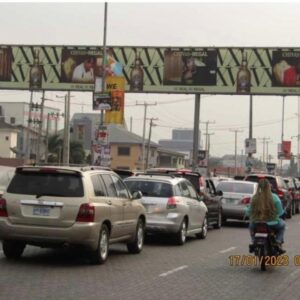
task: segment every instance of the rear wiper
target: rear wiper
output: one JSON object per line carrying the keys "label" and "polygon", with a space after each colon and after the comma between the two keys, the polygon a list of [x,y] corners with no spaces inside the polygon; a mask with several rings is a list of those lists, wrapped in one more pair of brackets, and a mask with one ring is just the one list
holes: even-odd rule
{"label": "rear wiper", "polygon": [[43,196],[62,196],[60,197],[66,196],[61,194],[55,193],[40,193],[36,195],[36,197],[37,199]]}

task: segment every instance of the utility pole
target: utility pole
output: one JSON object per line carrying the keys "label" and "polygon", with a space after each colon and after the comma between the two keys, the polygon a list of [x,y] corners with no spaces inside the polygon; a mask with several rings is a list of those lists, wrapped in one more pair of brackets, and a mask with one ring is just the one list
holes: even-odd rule
{"label": "utility pole", "polygon": [[268,164],[270,162],[269,151],[269,143],[273,142],[271,140],[267,140],[266,143],[266,159]]}
{"label": "utility pole", "polygon": [[243,132],[242,130],[234,129],[236,130],[232,129],[230,131],[235,133],[235,175],[237,175],[237,135],[239,132]]}
{"label": "utility pole", "polygon": [[210,177],[209,166],[210,150],[210,136],[215,134],[213,133],[205,133],[204,135],[206,136],[207,140],[207,176]]}
{"label": "utility pole", "polygon": [[72,96],[70,95],[70,91],[68,91],[68,93],[64,96],[58,96],[56,95],[57,98],[64,98],[65,103],[64,122],[64,131],[63,150],[63,165],[69,165],[70,139],[70,132],[69,128],[70,118],[70,99]]}
{"label": "utility pole", "polygon": [[45,91],[43,91],[42,94],[40,110],[39,127],[38,135],[37,148],[36,159],[36,163],[38,164],[40,163],[40,159],[41,155],[40,156],[42,139],[43,120],[44,103],[45,101]]}
{"label": "utility pole", "polygon": [[150,152],[151,136],[152,130],[152,126],[156,126],[157,125],[153,123],[153,120],[158,120],[158,118],[151,118],[150,120],[149,135],[147,148],[146,161],[146,169],[148,169],[149,157]]}
{"label": "utility pole", "polygon": [[31,135],[30,135],[32,119],[32,113],[33,95],[33,91],[31,91],[30,98],[29,108],[28,115],[27,131],[26,134],[26,151],[25,158],[27,162],[26,162],[27,164],[30,159],[31,147],[30,139]]}
{"label": "utility pole", "polygon": [[262,138],[257,138],[258,140],[262,140],[263,142],[263,152],[262,161],[264,165],[265,163],[265,147],[266,141],[270,140],[270,137],[264,137]]}
{"label": "utility pole", "polygon": [[199,135],[200,115],[200,111],[201,95],[199,94],[195,94],[195,101],[194,120],[193,140],[193,145],[192,164],[192,168],[194,172],[197,168],[198,164],[198,160],[199,140]]}
{"label": "utility pole", "polygon": [[[249,135],[248,139],[251,140],[252,140],[253,136],[253,97],[254,96],[250,95],[250,99],[249,116]],[[252,169],[252,153],[248,153],[248,156],[246,160],[247,171],[245,172],[250,173]]]}
{"label": "utility pole", "polygon": [[208,128],[209,124],[214,124],[217,122],[213,121],[208,121],[204,122],[200,122],[200,124],[206,124],[206,128],[205,133],[204,135],[206,136],[205,143],[205,150],[208,151]]}
{"label": "utility pole", "polygon": [[145,102],[142,104],[140,104],[136,102],[136,105],[139,106],[144,106],[144,113],[143,130],[142,148],[142,164],[141,162],[142,167],[142,171],[146,170],[145,169],[145,140],[146,122],[147,110],[148,106],[153,106],[158,104],[156,102],[151,104]]}
{"label": "utility pole", "polygon": [[47,120],[46,135],[46,142],[45,157],[45,162],[48,163],[48,141],[49,135],[50,119],[50,113],[48,113],[47,116]]}

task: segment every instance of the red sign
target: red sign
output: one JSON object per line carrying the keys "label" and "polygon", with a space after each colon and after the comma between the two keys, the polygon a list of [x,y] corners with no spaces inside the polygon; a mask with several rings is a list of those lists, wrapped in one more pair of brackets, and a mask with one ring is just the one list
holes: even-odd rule
{"label": "red sign", "polygon": [[282,151],[284,158],[282,159],[287,159],[287,160],[291,159],[291,141],[282,141]]}

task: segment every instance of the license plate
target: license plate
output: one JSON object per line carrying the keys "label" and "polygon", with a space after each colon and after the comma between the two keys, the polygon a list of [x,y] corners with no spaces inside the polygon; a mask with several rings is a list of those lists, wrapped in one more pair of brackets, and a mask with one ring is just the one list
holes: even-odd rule
{"label": "license plate", "polygon": [[50,214],[50,207],[46,207],[42,206],[40,207],[34,207],[33,210],[33,215],[40,216],[49,216]]}
{"label": "license plate", "polygon": [[160,211],[159,207],[158,207],[155,205],[148,205],[146,208],[146,212],[151,213],[158,213]]}

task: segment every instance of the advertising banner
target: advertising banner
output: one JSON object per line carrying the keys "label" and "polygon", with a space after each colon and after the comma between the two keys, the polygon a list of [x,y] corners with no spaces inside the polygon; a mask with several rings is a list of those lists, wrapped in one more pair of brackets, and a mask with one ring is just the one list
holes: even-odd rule
{"label": "advertising banner", "polygon": [[282,141],[282,150],[284,158],[282,159],[290,160],[291,158],[291,141]]}
{"label": "advertising banner", "polygon": [[119,124],[123,124],[124,120],[124,95],[125,81],[123,77],[113,77],[111,76],[106,79],[106,91],[109,91],[111,95],[111,109],[105,113],[104,121],[108,124],[111,123]]}
{"label": "advertising banner", "polygon": [[256,139],[251,139],[247,138],[246,140],[245,138],[245,153],[248,154],[255,154],[256,152]]}
{"label": "advertising banner", "polygon": [[[102,47],[92,46],[50,46],[28,45],[0,45],[0,89],[18,89],[27,90],[31,87],[44,90],[71,91],[85,91],[102,93],[102,79],[105,71],[105,77],[118,77],[124,79],[124,92],[169,93],[236,94],[283,95],[300,95],[300,48],[293,48],[209,47],[165,47],[107,46],[105,62]],[[31,71],[38,59],[39,71],[34,74],[40,74],[38,85],[34,86]],[[35,54],[39,53],[37,60]]]}

